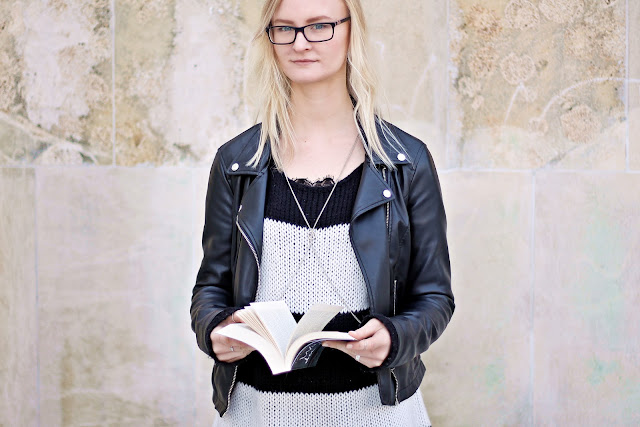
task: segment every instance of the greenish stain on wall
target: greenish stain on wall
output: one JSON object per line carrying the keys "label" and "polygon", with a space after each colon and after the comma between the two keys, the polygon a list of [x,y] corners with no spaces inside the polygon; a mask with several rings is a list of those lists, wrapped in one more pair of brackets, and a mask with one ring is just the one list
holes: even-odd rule
{"label": "greenish stain on wall", "polygon": [[577,260],[577,274],[572,285],[573,301],[570,302],[577,310],[599,345],[604,345],[611,349],[620,348],[624,340],[623,336],[625,311],[625,300],[623,291],[625,259],[628,257],[624,232],[615,218],[615,213],[604,211],[602,207],[611,205],[610,201],[594,197],[583,208],[593,209],[589,222],[575,248]]}
{"label": "greenish stain on wall", "polygon": [[605,381],[606,377],[616,372],[620,369],[620,365],[616,361],[610,362],[606,362],[595,358],[590,361],[590,369],[591,373],[588,377],[588,382],[593,386],[597,386]]}
{"label": "greenish stain on wall", "polygon": [[503,389],[505,381],[505,371],[504,360],[499,359],[487,365],[484,370],[484,384],[486,388],[491,394],[495,394]]}
{"label": "greenish stain on wall", "polygon": [[635,379],[627,379],[624,385],[621,389],[622,415],[622,422],[626,425],[634,425],[640,417],[640,405],[637,403],[640,402],[640,382],[636,376]]}

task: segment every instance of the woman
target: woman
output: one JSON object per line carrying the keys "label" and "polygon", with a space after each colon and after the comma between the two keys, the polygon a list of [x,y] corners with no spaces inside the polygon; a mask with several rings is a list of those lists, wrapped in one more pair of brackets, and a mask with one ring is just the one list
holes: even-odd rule
{"label": "woman", "polygon": [[[204,256],[193,292],[191,316],[199,347],[215,360],[212,378],[218,425],[430,425],[419,389],[425,370],[419,356],[442,334],[454,310],[446,235],[446,222],[438,180],[431,156],[423,143],[380,119],[379,107],[374,103],[376,84],[366,58],[364,17],[359,0],[267,0],[262,11],[261,31],[255,36],[257,79],[262,86],[261,122],[219,148],[209,178],[203,239]],[[316,366],[273,377],[261,356],[247,345],[214,333],[238,318],[233,313],[253,301],[284,300],[297,319],[317,301],[345,307],[326,329],[350,331],[356,342],[328,342]]]}

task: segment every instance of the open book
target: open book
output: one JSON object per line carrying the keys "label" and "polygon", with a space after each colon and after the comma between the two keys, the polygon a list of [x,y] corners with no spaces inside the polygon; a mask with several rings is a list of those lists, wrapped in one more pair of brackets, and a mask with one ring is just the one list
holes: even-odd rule
{"label": "open book", "polygon": [[255,302],[235,313],[235,317],[245,323],[230,324],[216,332],[220,334],[248,344],[262,354],[274,375],[293,370],[315,366],[322,350],[322,341],[329,340],[338,340],[351,341],[355,339],[347,333],[332,331],[321,331],[329,322],[343,307],[324,304],[315,304],[309,309],[297,324],[285,301]]}

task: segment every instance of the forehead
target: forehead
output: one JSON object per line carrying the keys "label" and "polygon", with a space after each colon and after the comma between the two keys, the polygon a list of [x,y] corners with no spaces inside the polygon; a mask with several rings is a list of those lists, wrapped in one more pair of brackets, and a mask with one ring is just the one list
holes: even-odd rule
{"label": "forehead", "polygon": [[311,18],[325,16],[334,19],[341,19],[347,16],[348,9],[343,0],[282,0],[280,4],[273,15],[272,20],[279,19],[298,23],[305,22]]}

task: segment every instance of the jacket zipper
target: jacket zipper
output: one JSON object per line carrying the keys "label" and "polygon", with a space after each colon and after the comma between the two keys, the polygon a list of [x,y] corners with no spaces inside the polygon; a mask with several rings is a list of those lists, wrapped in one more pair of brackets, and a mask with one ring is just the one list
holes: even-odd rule
{"label": "jacket zipper", "polygon": [[[387,235],[388,239],[390,235],[389,220],[389,205],[390,201],[385,204],[386,218]],[[383,166],[382,169],[383,180],[387,183],[386,176],[386,167]]]}
{"label": "jacket zipper", "polygon": [[246,234],[240,225],[237,218],[236,219],[236,224],[240,232],[247,243],[253,254],[257,266],[258,280],[258,285],[260,282],[260,267],[258,259],[257,253],[247,236]]}
{"label": "jacket zipper", "polygon": [[[390,209],[390,205],[389,207],[390,202],[385,203],[386,216],[387,238],[390,239],[390,230],[389,223]],[[398,280],[394,279],[393,298],[393,315],[396,316],[396,307],[397,285],[397,281]],[[383,166],[382,169],[383,180],[387,183],[386,176],[386,167]]]}
{"label": "jacket zipper", "polygon": [[[390,371],[393,377],[395,385],[395,400],[394,404],[397,405],[399,404],[398,397],[399,383],[397,377],[395,373],[395,368],[391,368]],[[389,202],[385,203],[386,213],[386,220],[387,234],[387,238],[390,239],[390,234],[389,219],[390,211]],[[396,314],[396,307],[397,285],[397,281],[398,280],[394,279],[393,298],[393,316],[397,315]],[[387,183],[386,176],[386,167],[383,166],[382,169],[383,180]]]}

